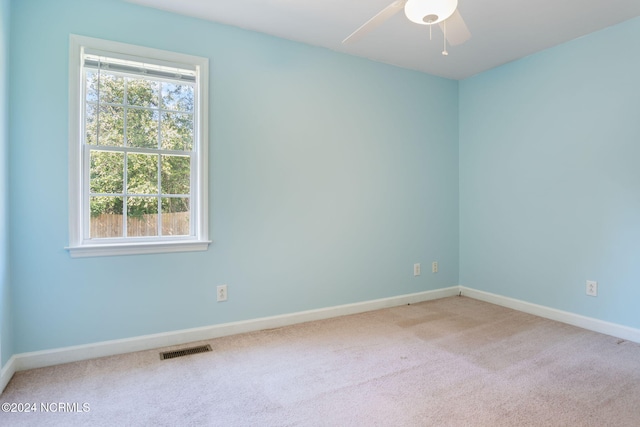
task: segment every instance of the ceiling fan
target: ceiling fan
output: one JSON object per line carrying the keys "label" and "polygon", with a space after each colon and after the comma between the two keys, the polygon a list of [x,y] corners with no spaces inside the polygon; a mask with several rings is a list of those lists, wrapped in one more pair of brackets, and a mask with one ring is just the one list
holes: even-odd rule
{"label": "ceiling fan", "polygon": [[443,55],[448,55],[446,48],[447,41],[450,45],[458,45],[463,43],[471,37],[471,35],[463,19],[457,10],[458,0],[396,0],[366,22],[350,35],[341,42],[344,44],[352,43],[358,40],[404,8],[405,14],[409,20],[417,24],[430,26],[430,32],[433,25],[438,23],[444,34],[444,46]]}

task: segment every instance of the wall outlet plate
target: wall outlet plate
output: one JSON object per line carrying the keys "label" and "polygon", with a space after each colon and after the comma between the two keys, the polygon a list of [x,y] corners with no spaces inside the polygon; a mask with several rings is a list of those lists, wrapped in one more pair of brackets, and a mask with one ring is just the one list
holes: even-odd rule
{"label": "wall outlet plate", "polygon": [[227,301],[227,285],[225,284],[217,286],[217,291],[216,289],[217,297],[217,302],[222,302]]}
{"label": "wall outlet plate", "polygon": [[587,280],[586,283],[586,294],[590,296],[597,296],[597,291],[598,285],[596,281],[591,281]]}

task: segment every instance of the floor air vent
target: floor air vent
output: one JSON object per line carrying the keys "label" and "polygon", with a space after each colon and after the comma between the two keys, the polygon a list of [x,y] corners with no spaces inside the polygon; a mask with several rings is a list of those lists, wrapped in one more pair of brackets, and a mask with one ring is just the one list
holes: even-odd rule
{"label": "floor air vent", "polygon": [[178,350],[160,353],[161,360],[165,360],[188,355],[212,351],[210,344],[201,346],[194,347]]}

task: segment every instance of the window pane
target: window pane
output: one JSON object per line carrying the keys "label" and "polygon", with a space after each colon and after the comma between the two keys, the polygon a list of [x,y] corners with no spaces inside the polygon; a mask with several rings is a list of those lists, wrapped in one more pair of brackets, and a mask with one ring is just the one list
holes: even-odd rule
{"label": "window pane", "polygon": [[158,147],[158,111],[139,109],[128,109],[127,114],[127,145],[131,147],[154,148]]}
{"label": "window pane", "polygon": [[96,145],[97,143],[97,106],[94,104],[86,103],[85,124],[85,144]]}
{"label": "window pane", "polygon": [[158,201],[157,197],[131,197],[127,199],[127,237],[158,236],[158,228],[157,224],[158,218]]}
{"label": "window pane", "polygon": [[123,193],[123,181],[124,159],[123,153],[108,152],[92,150],[90,154],[90,192],[95,193]]}
{"label": "window pane", "polygon": [[174,150],[183,150],[188,151],[192,150],[193,132],[193,114],[173,113],[163,113],[162,118],[161,130],[162,143],[161,145],[163,149]]}
{"label": "window pane", "polygon": [[162,198],[162,235],[190,235],[190,213],[189,198]]}
{"label": "window pane", "polygon": [[108,238],[123,237],[123,197],[90,197],[90,208],[91,212],[90,221],[90,238]]}
{"label": "window pane", "polygon": [[86,88],[85,93],[86,91],[86,101],[93,102],[97,102],[98,98],[98,72],[91,70],[87,70],[85,80]]}
{"label": "window pane", "polygon": [[192,86],[172,83],[162,83],[162,105],[164,109],[171,110],[189,112],[193,112],[194,100],[194,90]]}
{"label": "window pane", "polygon": [[113,74],[103,70],[98,71],[94,70],[88,70],[86,74],[86,100],[92,102],[97,102],[99,97],[101,103],[107,103],[124,104],[124,78]]}
{"label": "window pane", "polygon": [[124,104],[124,87],[125,85],[123,77],[108,73],[102,70],[99,77],[101,82],[99,86],[100,90],[99,94],[101,103],[105,103]]}
{"label": "window pane", "polygon": [[185,156],[161,155],[162,168],[161,181],[162,194],[166,194],[185,195],[190,193],[190,157]]}
{"label": "window pane", "polygon": [[158,107],[160,87],[160,83],[156,81],[152,81],[144,79],[139,79],[129,78],[127,81],[127,104],[144,107]]}
{"label": "window pane", "polygon": [[128,179],[127,186],[127,192],[131,194],[158,194],[158,155],[150,154],[128,154],[127,159],[127,175]]}
{"label": "window pane", "polygon": [[99,124],[98,137],[98,145],[115,146],[123,146],[124,140],[123,132],[124,120],[124,111],[123,107],[105,106],[104,105],[99,107],[99,114],[97,118]]}

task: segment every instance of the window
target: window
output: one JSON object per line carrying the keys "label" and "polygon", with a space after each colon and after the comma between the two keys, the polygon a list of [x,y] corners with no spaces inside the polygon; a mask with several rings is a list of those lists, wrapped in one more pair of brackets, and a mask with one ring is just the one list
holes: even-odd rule
{"label": "window", "polygon": [[208,59],[73,35],[71,35],[70,54],[70,142],[69,157],[70,179],[70,244],[68,248],[72,257],[205,250],[208,246],[207,207],[207,95]]}

